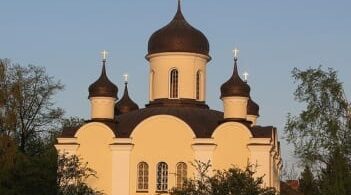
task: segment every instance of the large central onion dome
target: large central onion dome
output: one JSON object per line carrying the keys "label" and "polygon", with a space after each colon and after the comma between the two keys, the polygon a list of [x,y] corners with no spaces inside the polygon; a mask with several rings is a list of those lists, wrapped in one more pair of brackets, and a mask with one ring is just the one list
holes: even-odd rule
{"label": "large central onion dome", "polygon": [[185,19],[181,11],[180,3],[178,0],[178,9],[176,14],[170,23],[164,27],[153,33],[149,40],[148,45],[148,56],[155,53],[170,52],[187,52],[209,55],[209,43],[207,39],[203,33],[190,25]]}

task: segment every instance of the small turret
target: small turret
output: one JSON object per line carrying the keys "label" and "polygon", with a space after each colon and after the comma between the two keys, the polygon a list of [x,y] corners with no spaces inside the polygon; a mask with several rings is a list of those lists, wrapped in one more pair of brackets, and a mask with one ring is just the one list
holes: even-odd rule
{"label": "small turret", "polygon": [[233,73],[230,79],[224,83],[221,87],[221,98],[223,102],[224,112],[224,119],[242,119],[246,120],[247,114],[247,106],[250,94],[250,88],[248,84],[241,79],[238,73],[238,69],[237,65],[238,57],[237,55],[239,50],[235,48],[234,53],[234,68]]}
{"label": "small turret", "polygon": [[[138,105],[129,97],[128,88],[128,82],[126,78],[125,83],[125,85],[123,97],[116,103],[115,108],[115,115],[118,115],[130,112],[139,109]],[[124,76],[127,78],[127,75]]]}
{"label": "small turret", "polygon": [[252,125],[256,125],[257,119],[259,116],[259,105],[257,103],[253,101],[251,97],[250,96],[248,101],[247,108],[247,120],[253,123],[252,124]]}
{"label": "small turret", "polygon": [[106,72],[106,58],[107,52],[105,51],[101,54],[103,54],[102,69],[101,75],[100,75],[99,79],[89,86],[89,98],[91,105],[91,118],[94,119],[113,119],[114,117],[114,109],[115,103],[117,99],[117,94],[118,90],[117,86],[108,79]]}

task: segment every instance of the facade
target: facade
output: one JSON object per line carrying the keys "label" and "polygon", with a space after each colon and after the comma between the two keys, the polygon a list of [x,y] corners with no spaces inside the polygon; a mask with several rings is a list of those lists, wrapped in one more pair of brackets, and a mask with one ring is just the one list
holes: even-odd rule
{"label": "facade", "polygon": [[178,9],[173,19],[169,24],[152,34],[148,43],[148,53],[146,57],[150,64],[149,95],[149,102],[144,108],[140,108],[129,96],[127,82],[125,84],[123,97],[117,102],[117,86],[108,79],[105,67],[106,58],[103,61],[101,77],[89,87],[89,97],[91,109],[91,118],[81,127],[64,129],[56,145],[58,152],[79,155],[93,169],[97,172],[97,178],[89,178],[88,183],[93,187],[110,195],[165,194],[173,187],[181,187],[184,178],[191,177],[196,173],[191,164],[195,160],[206,162],[210,161],[213,169],[221,170],[229,168],[234,165],[244,169],[249,163],[256,165],[256,176],[264,176],[264,185],[279,188],[279,175],[282,164],[280,150],[276,128],[269,126],[260,126],[255,123],[259,115],[259,106],[250,98],[250,86],[241,79],[238,73],[238,59],[235,55],[232,75],[220,88],[224,111],[211,110],[205,102],[206,98],[206,65],[211,59],[209,52],[209,43],[204,34],[190,25],[185,19],[178,3]]}

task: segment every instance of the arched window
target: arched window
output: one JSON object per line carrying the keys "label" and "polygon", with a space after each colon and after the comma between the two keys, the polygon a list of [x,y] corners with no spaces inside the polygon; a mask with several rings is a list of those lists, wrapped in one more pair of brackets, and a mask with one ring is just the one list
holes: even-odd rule
{"label": "arched window", "polygon": [[149,167],[147,163],[145,162],[140,162],[137,166],[137,190],[144,191],[148,190],[148,183]]}
{"label": "arched window", "polygon": [[201,77],[201,72],[199,71],[197,71],[196,76],[196,99],[199,100],[200,98],[200,83],[201,79],[200,81]]}
{"label": "arched window", "polygon": [[170,98],[178,98],[178,70],[174,69],[170,72]]}
{"label": "arched window", "polygon": [[152,100],[153,100],[154,92],[154,73],[153,69],[150,73],[150,84],[149,88],[150,86],[149,92],[150,96],[149,99]]}
{"label": "arched window", "polygon": [[156,183],[157,191],[166,191],[168,188],[168,165],[164,162],[159,162],[157,165],[157,179]]}
{"label": "arched window", "polygon": [[187,165],[183,162],[179,162],[176,166],[176,184],[177,188],[182,188],[185,180],[187,177]]}

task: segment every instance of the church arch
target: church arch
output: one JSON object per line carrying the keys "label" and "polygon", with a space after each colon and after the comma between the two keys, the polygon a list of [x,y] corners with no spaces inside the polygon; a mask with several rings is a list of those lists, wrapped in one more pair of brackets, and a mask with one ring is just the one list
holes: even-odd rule
{"label": "church arch", "polygon": [[248,146],[249,141],[252,137],[251,131],[244,125],[240,123],[236,122],[227,122],[222,124],[216,129],[212,135],[214,142],[217,146],[213,154],[213,165],[212,163],[214,169],[226,169],[230,168],[234,165],[236,167],[243,169],[247,167],[250,157],[250,152]]}
{"label": "church arch", "polygon": [[174,69],[171,69],[169,79],[169,96],[171,99],[175,99],[179,98],[179,73],[177,69],[176,68],[172,68]]}
{"label": "church arch", "polygon": [[107,133],[113,138],[117,137],[112,129],[103,123],[99,122],[93,122],[86,124],[79,128],[75,134],[74,137],[78,137],[82,132],[86,131],[86,129],[89,129],[94,127],[94,126],[105,130],[109,132]]}
{"label": "church arch", "polygon": [[183,162],[179,162],[178,164],[177,162],[176,169],[176,187],[178,188],[182,188],[184,184],[184,182],[187,177],[187,170],[188,172],[187,164]]}
{"label": "church arch", "polygon": [[[167,188],[175,187],[176,183],[176,177],[175,173],[178,162],[190,162],[195,159],[194,152],[192,148],[193,141],[196,136],[193,130],[182,120],[176,117],[169,115],[157,115],[148,118],[139,123],[134,129],[134,130],[130,136],[133,145],[133,149],[131,153],[131,173],[137,173],[137,164],[141,162],[147,162],[149,166],[149,187],[148,191],[149,193],[157,191],[160,192],[165,189],[164,182],[160,183],[161,179],[165,177],[160,178],[160,172],[158,168],[160,162],[167,163],[168,167]],[[132,185],[130,189],[137,190],[137,174],[132,174],[131,177]],[[193,171],[193,167],[187,167],[188,173]]]}
{"label": "church arch", "polygon": [[149,187],[148,188],[149,182],[148,183],[149,178],[149,167],[147,163],[145,162],[140,162],[137,166],[137,190],[140,191],[147,191]]}
{"label": "church arch", "polygon": [[196,96],[196,100],[200,100],[201,96],[201,92],[202,86],[201,87],[202,74],[200,70],[199,69],[196,73],[195,93],[196,93],[195,96]]}
{"label": "church arch", "polygon": [[168,167],[167,163],[163,162],[159,162],[157,165],[157,169],[156,189],[158,191],[167,191],[168,189]]}
{"label": "church arch", "polygon": [[149,89],[149,99],[152,100],[153,100],[155,87],[154,88],[155,77],[154,79],[155,75],[155,74],[154,70],[151,70],[150,72],[150,76],[149,80],[150,78]]}
{"label": "church arch", "polygon": [[144,125],[146,123],[153,122],[155,120],[162,119],[160,118],[167,120],[174,120],[178,123],[182,124],[182,126],[185,126],[189,133],[190,132],[192,134],[192,138],[195,138],[196,136],[192,128],[185,122],[181,119],[177,117],[170,115],[155,115],[157,116],[152,116],[148,118],[147,118],[138,124],[134,129],[130,136],[132,138],[137,134],[140,129],[140,127]]}

